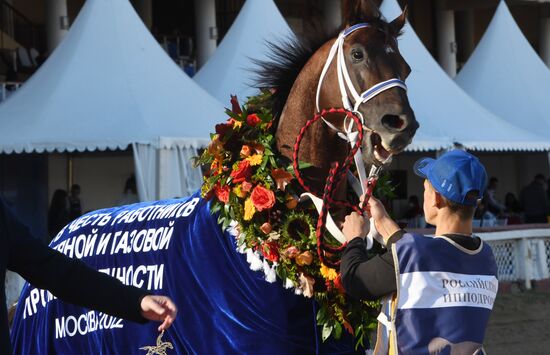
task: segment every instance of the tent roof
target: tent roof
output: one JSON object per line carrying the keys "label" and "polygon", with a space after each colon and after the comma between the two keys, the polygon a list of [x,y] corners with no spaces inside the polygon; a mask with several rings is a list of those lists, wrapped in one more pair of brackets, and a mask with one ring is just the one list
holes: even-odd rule
{"label": "tent roof", "polygon": [[[548,150],[550,146],[550,141],[515,126],[491,113],[464,92],[441,68],[424,46],[408,22],[404,28],[404,33],[399,39],[400,50],[405,59],[412,68],[412,72],[407,80],[409,100],[419,122],[420,127],[411,147],[414,151],[416,142],[423,143],[432,140],[439,142],[444,141],[448,144],[459,143],[468,149],[489,151],[532,150]],[[387,19],[392,20],[402,12],[396,0],[384,0],[381,7],[381,11]],[[435,144],[431,145],[423,144],[425,149],[441,149]]]}
{"label": "tent roof", "polygon": [[203,88],[224,104],[229,102],[230,94],[236,94],[243,102],[246,97],[256,94],[257,89],[252,86],[254,78],[253,70],[256,66],[252,59],[263,60],[268,59],[266,55],[267,50],[266,41],[276,42],[286,38],[293,38],[294,34],[279,11],[273,0],[247,0],[242,8],[233,24],[212,56],[198,72],[194,78]]}
{"label": "tent roof", "polygon": [[506,4],[502,1],[499,5],[489,26],[472,55],[457,77],[456,82],[468,93],[488,109],[514,124],[532,132],[537,132],[550,139],[550,72],[525,38],[513,18]]}
{"label": "tent roof", "polygon": [[160,137],[173,137],[178,139],[163,139],[171,144],[195,146],[205,144],[214,124],[224,116],[224,107],[198,86],[168,57],[143,24],[128,1],[87,0],[65,39],[36,73],[12,96],[0,105],[0,153],[86,150],[125,149],[130,143],[143,143],[160,144]]}

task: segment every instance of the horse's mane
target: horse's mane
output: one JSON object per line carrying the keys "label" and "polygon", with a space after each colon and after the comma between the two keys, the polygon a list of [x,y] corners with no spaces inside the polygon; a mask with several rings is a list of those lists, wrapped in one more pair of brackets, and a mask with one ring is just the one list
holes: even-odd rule
{"label": "horse's mane", "polygon": [[[308,61],[317,50],[331,38],[335,38],[342,29],[342,27],[330,32],[322,29],[318,26],[312,26],[312,30],[308,31],[308,35],[300,38],[294,38],[288,37],[283,39],[272,41],[266,41],[265,45],[268,47],[268,56],[269,60],[253,60],[256,66],[255,75],[254,86],[263,89],[270,89],[272,92],[272,113],[276,124],[278,120],[297,77]],[[362,20],[368,22],[379,28],[389,36],[398,37],[401,33],[392,33],[389,23],[380,16]],[[274,127],[278,127],[275,123]]]}

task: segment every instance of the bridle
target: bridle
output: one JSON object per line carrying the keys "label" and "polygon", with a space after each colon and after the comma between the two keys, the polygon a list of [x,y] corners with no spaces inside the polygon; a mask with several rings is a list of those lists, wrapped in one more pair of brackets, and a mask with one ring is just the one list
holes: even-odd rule
{"label": "bridle", "polygon": [[[357,30],[370,27],[370,23],[360,23],[349,27],[341,32],[330,49],[329,54],[321,73],[317,88],[316,97],[316,110],[320,113],[320,94],[323,82],[330,66],[336,56],[336,66],[339,88],[341,95],[342,107],[358,116],[364,129],[373,132],[375,131],[366,125],[363,116],[359,111],[359,107],[381,93],[389,89],[396,87],[400,88],[406,91],[407,87],[404,81],[399,78],[393,78],[376,84],[359,94],[353,84],[346,65],[344,54],[344,43],[346,38]],[[368,179],[366,175],[361,149],[359,149],[354,156],[354,160],[359,176],[359,183],[352,181],[352,185],[356,193],[364,195],[367,191]],[[347,141],[353,147],[357,141],[358,133],[354,128],[354,120],[349,120],[347,115],[344,120],[344,130],[339,129],[330,122],[323,118],[324,123],[329,127],[338,133],[339,137]],[[375,176],[378,172],[372,169],[369,177]],[[353,105],[347,92],[351,93]]]}
{"label": "bridle", "polygon": [[[359,23],[348,28],[341,32],[331,48],[328,57],[320,75],[316,95],[316,115],[303,127],[298,136],[294,147],[293,158],[293,165],[296,176],[300,184],[307,192],[301,195],[301,200],[307,198],[312,200],[319,214],[319,218],[316,231],[318,239],[318,253],[323,263],[327,265],[332,264],[324,258],[324,252],[334,253],[342,251],[345,243],[345,238],[328,211],[329,207],[339,201],[332,200],[333,190],[341,177],[343,171],[347,171],[348,180],[358,196],[365,195],[365,199],[360,208],[356,206],[348,206],[355,210],[363,211],[367,200],[371,196],[378,177],[379,169],[374,164],[367,178],[359,140],[363,138],[363,130],[374,131],[366,125],[363,116],[359,111],[359,107],[384,91],[396,87],[407,90],[406,84],[399,78],[393,78],[374,85],[360,94],[356,90],[350,77],[345,60],[343,47],[346,38],[357,30],[370,27],[370,23]],[[313,123],[321,118],[328,127],[337,132],[338,136],[350,144],[351,149],[346,160],[342,166],[335,162],[330,169],[322,199],[311,191],[301,177],[298,161],[298,152],[304,133]],[[319,104],[322,85],[329,68],[335,57],[338,81],[342,102],[342,108],[338,109],[334,108],[321,110]],[[326,113],[332,113],[345,114],[343,130],[339,129],[322,116]],[[323,242],[323,231],[325,227],[333,236],[344,245],[334,248]],[[358,172],[359,182],[348,169],[352,154]],[[373,243],[371,235],[367,239],[367,247],[369,250]],[[348,90],[352,94],[353,106],[348,94]]]}

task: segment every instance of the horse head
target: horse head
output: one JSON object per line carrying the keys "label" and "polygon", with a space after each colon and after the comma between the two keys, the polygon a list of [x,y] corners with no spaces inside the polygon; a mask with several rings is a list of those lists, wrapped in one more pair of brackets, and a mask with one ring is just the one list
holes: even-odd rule
{"label": "horse head", "polygon": [[[344,3],[345,22],[338,34],[315,39],[315,35],[284,43],[271,44],[270,61],[261,62],[257,84],[261,87],[273,89],[273,113],[276,120],[276,132],[277,148],[283,156],[292,159],[297,137],[307,121],[322,109],[346,106],[363,118],[364,134],[362,144],[363,160],[368,164],[381,165],[389,161],[388,156],[402,152],[411,141],[419,125],[416,120],[407,98],[404,81],[411,71],[400,53],[397,44],[397,37],[405,23],[406,11],[389,23],[381,18],[378,8],[368,0],[349,0]],[[312,164],[307,173],[307,180],[314,190],[322,191],[332,162],[343,160],[349,152],[350,144],[341,139],[342,133],[346,128],[348,120],[341,114],[326,114],[323,121],[316,121],[304,135],[300,147],[298,160]],[[369,90],[376,93],[364,101],[361,94],[370,95]],[[344,103],[343,96],[350,97],[349,104]],[[338,68],[338,62],[342,63],[345,73]],[[380,82],[384,88],[377,91],[377,86]],[[340,187],[338,194],[346,189]]]}
{"label": "horse head", "polygon": [[[378,8],[370,0],[346,1],[344,8],[345,26],[339,37],[325,45],[328,46],[335,41],[341,41],[341,64],[336,60],[332,60],[320,89],[319,108],[345,105],[343,96],[349,96],[350,106],[362,116],[365,129],[362,147],[364,162],[378,165],[383,164],[390,155],[400,153],[411,141],[419,125],[409,104],[404,83],[411,70],[399,51],[397,39],[406,21],[406,10],[390,23],[382,20]],[[335,117],[336,126],[344,130],[342,118]],[[345,71],[343,74],[337,71]],[[342,89],[342,81],[345,85]]]}

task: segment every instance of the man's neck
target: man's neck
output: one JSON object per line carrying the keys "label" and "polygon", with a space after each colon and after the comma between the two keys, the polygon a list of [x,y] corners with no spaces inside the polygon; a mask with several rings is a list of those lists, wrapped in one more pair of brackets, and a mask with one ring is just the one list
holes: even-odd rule
{"label": "man's neck", "polygon": [[465,221],[460,219],[456,214],[451,214],[444,210],[440,210],[438,217],[435,234],[437,236],[448,234],[472,235],[473,231],[472,222],[471,218]]}

